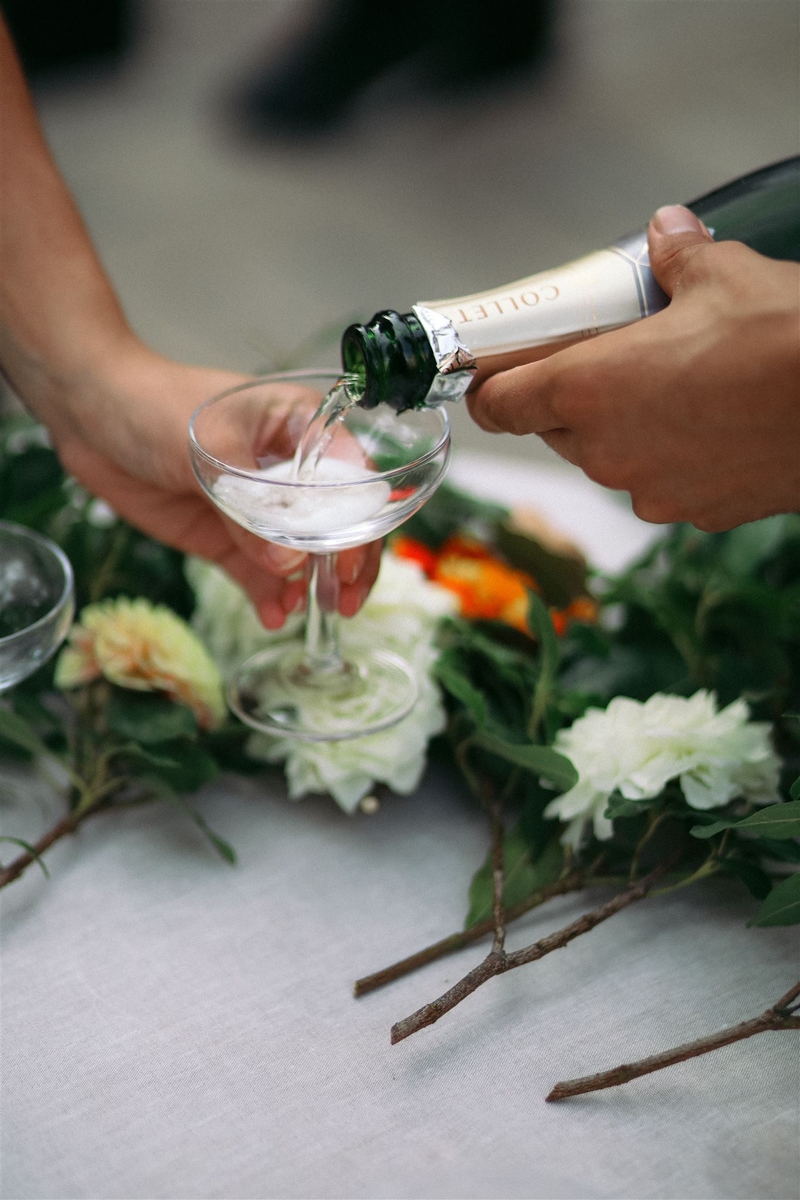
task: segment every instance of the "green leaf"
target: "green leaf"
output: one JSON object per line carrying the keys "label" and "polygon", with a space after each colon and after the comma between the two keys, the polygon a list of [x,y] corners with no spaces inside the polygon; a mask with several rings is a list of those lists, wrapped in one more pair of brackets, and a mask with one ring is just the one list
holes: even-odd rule
{"label": "green leaf", "polygon": [[142,779],[151,789],[156,797],[172,803],[189,817],[223,859],[233,866],[237,861],[237,854],[233,847],[210,827],[201,814],[194,808],[160,776],[147,776]]}
{"label": "green leaf", "polygon": [[558,640],[548,610],[541,598],[533,591],[528,592],[528,626],[534,636],[538,638],[540,646],[539,663],[539,674],[534,692],[531,714],[528,726],[529,735],[534,736],[547,707],[553,687],[559,660],[559,649]]}
{"label": "green leaf", "polygon": [[578,596],[586,594],[587,567],[582,557],[552,549],[534,536],[517,528],[512,518],[501,523],[496,530],[496,545],[511,566],[523,571],[536,580],[548,604],[561,608],[565,607]]}
{"label": "green leaf", "polygon": [[789,794],[792,801],[796,800],[800,800],[800,777],[797,778],[790,788]]}
{"label": "green leaf", "polygon": [[736,829],[762,834],[774,839],[791,838],[800,836],[800,799],[790,802],[771,805],[761,809],[735,824]]}
{"label": "green leaf", "polygon": [[113,750],[115,755],[137,758],[151,765],[161,768],[179,768],[181,764],[177,759],[154,753],[132,741]]}
{"label": "green leaf", "polygon": [[800,843],[792,839],[776,840],[764,838],[759,838],[747,843],[748,849],[753,848],[760,854],[770,859],[786,862],[800,863]]}
{"label": "green leaf", "polygon": [[32,727],[29,722],[17,714],[4,708],[0,708],[0,735],[8,741],[35,756],[55,757]]}
{"label": "green leaf", "polygon": [[[503,906],[509,908],[522,901],[559,877],[563,864],[563,849],[557,839],[548,842],[537,858],[531,844],[518,827],[505,836],[503,847],[504,872]],[[465,928],[469,928],[491,915],[493,896],[493,874],[490,854],[474,876],[469,889],[470,908],[465,921]]]}
{"label": "green leaf", "polygon": [[726,858],[721,862],[721,873],[733,876],[741,880],[752,894],[758,899],[764,900],[770,893],[772,886],[772,882],[768,874],[755,864],[740,859]]}
{"label": "green leaf", "polygon": [[716,821],[711,824],[691,827],[690,833],[697,838],[709,838],[721,831],[728,828],[760,834],[775,839],[800,837],[800,799],[791,802],[776,804],[763,808],[743,819],[727,819]]}
{"label": "green leaf", "polygon": [[565,790],[571,787],[577,782],[578,774],[570,760],[549,747],[533,743],[513,743],[484,730],[478,732],[473,739],[475,744],[505,760],[532,772],[538,776],[543,777],[560,789]]}
{"label": "green leaf", "polygon": [[621,796],[612,794],[603,815],[609,819],[635,816],[639,816],[651,806],[652,801],[636,801],[628,800]]}
{"label": "green leaf", "polygon": [[796,536],[799,523],[795,514],[785,514],[771,517],[743,525],[729,531],[722,544],[720,559],[723,566],[735,575],[745,577],[752,575],[762,562],[773,554],[788,537]]}
{"label": "green leaf", "polygon": [[150,693],[138,693],[130,690],[115,688],[109,701],[106,714],[109,728],[120,736],[141,743],[149,744],[163,742],[182,736],[191,738],[197,736],[197,722],[190,709],[161,695]]}
{"label": "green leaf", "polygon": [[768,895],[755,918],[748,924],[762,927],[790,925],[800,922],[800,872],[780,882]]}
{"label": "green leaf", "polygon": [[27,851],[38,864],[47,879],[50,879],[50,873],[44,861],[33,845],[24,840],[13,836],[0,835],[0,842],[6,842],[15,844]]}
{"label": "green leaf", "polygon": [[442,655],[435,666],[435,675],[446,691],[465,706],[472,715],[479,727],[485,725],[488,719],[488,711],[486,701],[483,695],[455,665],[451,658]]}
{"label": "green leaf", "polygon": [[[219,767],[212,755],[196,743],[187,739],[177,739],[158,744],[159,755],[148,753],[141,755],[147,760],[148,766],[157,765],[156,775],[166,784],[178,793],[194,792],[204,784],[217,778],[219,774]],[[161,764],[155,764],[157,758],[161,758]],[[148,770],[148,774],[152,775],[152,770]]]}
{"label": "green leaf", "polygon": [[702,839],[707,839],[726,829],[734,827],[737,823],[737,819],[723,819],[708,824],[696,825],[691,828],[689,832],[692,836]]}

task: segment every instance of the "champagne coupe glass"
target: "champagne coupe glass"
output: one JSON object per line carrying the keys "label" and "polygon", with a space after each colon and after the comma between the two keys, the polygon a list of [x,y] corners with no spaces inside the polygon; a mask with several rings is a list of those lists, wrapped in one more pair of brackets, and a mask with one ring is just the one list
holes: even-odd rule
{"label": "champagne coupe glass", "polygon": [[411,711],[419,694],[414,672],[399,655],[377,646],[344,659],[338,641],[336,553],[384,537],[420,507],[443,479],[449,456],[449,422],[443,408],[411,409],[398,416],[387,404],[368,409],[352,406],[330,427],[315,469],[295,474],[292,461],[297,445],[319,405],[341,377],[341,371],[298,371],[258,378],[209,399],[194,412],[190,424],[190,448],[195,475],[212,501],[224,514],[260,538],[309,553],[308,586],[304,638],[284,639],[246,660],[229,684],[229,704],[243,722],[272,735],[316,742],[350,739],[390,727]]}
{"label": "champagne coupe glass", "polygon": [[31,674],[52,656],[68,632],[74,613],[74,585],[71,565],[61,549],[49,539],[24,527],[0,520],[0,692],[4,692]]}

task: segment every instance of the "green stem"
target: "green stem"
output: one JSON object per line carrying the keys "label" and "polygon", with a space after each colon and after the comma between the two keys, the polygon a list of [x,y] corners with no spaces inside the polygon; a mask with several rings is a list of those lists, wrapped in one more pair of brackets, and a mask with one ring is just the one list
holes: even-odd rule
{"label": "green stem", "polygon": [[668,886],[654,890],[651,894],[655,896],[664,895],[679,890],[714,874],[720,870],[720,865],[716,854],[712,854],[693,874]]}
{"label": "green stem", "polygon": [[633,882],[637,875],[640,858],[643,850],[658,826],[669,814],[666,810],[659,813],[654,807],[650,812],[647,828],[636,846],[632,859],[629,876],[629,881]]}

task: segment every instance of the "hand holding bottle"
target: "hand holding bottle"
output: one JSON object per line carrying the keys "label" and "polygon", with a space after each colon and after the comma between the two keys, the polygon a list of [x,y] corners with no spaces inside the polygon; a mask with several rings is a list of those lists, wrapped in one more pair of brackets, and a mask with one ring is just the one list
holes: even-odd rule
{"label": "hand holding bottle", "polygon": [[700,529],[717,531],[779,512],[800,510],[800,266],[768,258],[734,241],[715,243],[705,227],[688,208],[672,206],[658,210],[648,229],[651,266],[658,283],[672,299],[667,308],[647,319],[559,351],[547,358],[493,375],[467,397],[471,415],[486,431],[539,434],[553,449],[605,486],[630,491],[636,515],[653,522],[690,521]]}

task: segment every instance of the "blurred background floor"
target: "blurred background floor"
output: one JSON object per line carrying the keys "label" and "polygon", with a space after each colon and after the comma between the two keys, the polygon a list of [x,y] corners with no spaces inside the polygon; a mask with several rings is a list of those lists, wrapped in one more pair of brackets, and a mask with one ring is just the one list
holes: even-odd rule
{"label": "blurred background floor", "polygon": [[[569,260],[645,223],[659,204],[684,201],[760,165],[797,152],[800,123],[800,12],[795,0],[565,0],[558,6],[553,47],[543,70],[507,85],[450,98],[421,91],[402,66],[365,91],[345,124],[316,139],[243,139],[229,120],[228,100],[240,85],[297,38],[316,11],[312,0],[141,0],[130,49],[114,69],[64,72],[36,85],[36,99],[47,134],[135,329],[154,346],[174,358],[247,370],[338,360],[338,334],[346,324],[387,306],[404,310],[417,300],[480,290]],[[454,445],[550,462],[554,456],[536,439],[491,438],[473,427],[462,405],[454,418]]]}

